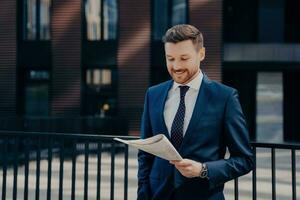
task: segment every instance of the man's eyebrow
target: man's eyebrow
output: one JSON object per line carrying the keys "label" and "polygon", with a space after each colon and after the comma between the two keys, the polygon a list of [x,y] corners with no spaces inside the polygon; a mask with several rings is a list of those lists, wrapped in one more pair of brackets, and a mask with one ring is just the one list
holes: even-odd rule
{"label": "man's eyebrow", "polygon": [[[183,56],[189,56],[189,54],[183,54],[179,56],[185,57]],[[170,55],[166,54],[167,57],[172,57],[174,56]]]}

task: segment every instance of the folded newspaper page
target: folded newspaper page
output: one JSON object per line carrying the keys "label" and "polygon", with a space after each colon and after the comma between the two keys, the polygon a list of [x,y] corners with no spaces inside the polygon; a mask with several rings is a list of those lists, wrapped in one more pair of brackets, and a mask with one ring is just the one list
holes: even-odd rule
{"label": "folded newspaper page", "polygon": [[144,139],[130,140],[124,140],[119,138],[115,138],[113,139],[123,143],[124,143],[144,151],[167,160],[182,160],[182,158],[175,148],[164,134],[159,134],[152,137]]}

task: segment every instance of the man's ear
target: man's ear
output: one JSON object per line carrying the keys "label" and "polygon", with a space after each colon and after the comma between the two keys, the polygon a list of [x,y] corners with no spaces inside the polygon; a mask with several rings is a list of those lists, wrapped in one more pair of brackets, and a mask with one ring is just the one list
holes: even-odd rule
{"label": "man's ear", "polygon": [[202,47],[199,52],[200,54],[200,61],[203,61],[205,57],[205,47]]}

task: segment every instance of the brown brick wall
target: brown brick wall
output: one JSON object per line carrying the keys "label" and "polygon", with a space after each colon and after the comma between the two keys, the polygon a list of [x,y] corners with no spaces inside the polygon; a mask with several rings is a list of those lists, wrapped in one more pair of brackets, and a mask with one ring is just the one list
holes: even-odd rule
{"label": "brown brick wall", "polygon": [[52,52],[53,58],[52,75],[51,105],[52,116],[66,116],[71,115],[75,116],[80,114],[80,102],[81,80],[81,0],[52,0],[52,16],[51,20],[52,36]]}
{"label": "brown brick wall", "polygon": [[150,15],[151,9],[150,4],[150,0],[129,0],[123,1],[119,1],[119,23],[120,31],[118,55],[119,83],[118,100],[119,101],[120,113],[123,116],[128,116],[129,120],[129,127],[131,134],[139,130],[140,124],[140,119],[142,110],[145,91],[149,84],[150,74],[149,76],[150,62],[150,43],[151,19]]}
{"label": "brown brick wall", "polygon": [[12,116],[16,114],[16,66],[17,46],[16,39],[17,41],[16,34],[16,11],[17,7],[16,2],[18,1],[6,0],[1,0],[0,3],[0,92],[1,96],[0,101],[0,116]]}
{"label": "brown brick wall", "polygon": [[206,74],[212,79],[216,80],[221,81],[222,47],[222,0],[189,0],[189,9],[190,23],[195,26],[203,33],[204,37],[204,45],[206,48],[206,57],[203,63],[201,63],[201,67]]}

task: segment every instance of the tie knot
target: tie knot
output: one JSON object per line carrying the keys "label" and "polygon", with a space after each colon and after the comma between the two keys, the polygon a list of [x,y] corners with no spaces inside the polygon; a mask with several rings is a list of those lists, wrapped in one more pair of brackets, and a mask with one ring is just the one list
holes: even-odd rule
{"label": "tie knot", "polygon": [[180,97],[183,98],[185,97],[186,93],[189,89],[189,86],[179,86],[180,90]]}

